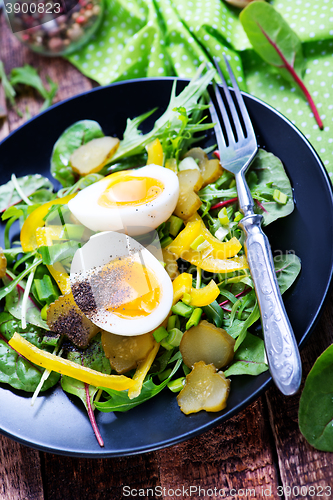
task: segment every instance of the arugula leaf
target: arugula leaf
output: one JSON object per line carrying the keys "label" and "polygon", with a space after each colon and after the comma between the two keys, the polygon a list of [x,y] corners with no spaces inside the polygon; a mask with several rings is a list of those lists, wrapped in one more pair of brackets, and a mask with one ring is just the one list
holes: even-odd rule
{"label": "arugula leaf", "polygon": [[[8,384],[17,389],[29,392],[34,392],[40,382],[43,372],[41,368],[33,364],[17,353],[17,352],[10,348],[7,342],[11,338],[15,331],[19,333],[27,340],[39,348],[52,352],[53,348],[52,346],[49,347],[43,344],[43,335],[38,327],[29,324],[26,329],[22,330],[16,319],[8,312],[2,312],[0,315],[0,382]],[[59,373],[52,372],[43,385],[41,390],[44,391],[54,386],[58,381],[60,377]]]}
{"label": "arugula leaf", "polygon": [[331,345],[319,356],[306,379],[299,406],[299,427],[301,432],[307,441],[318,450],[333,452],[333,406],[332,402],[333,398],[333,345]]}
{"label": "arugula leaf", "polygon": [[37,70],[30,65],[26,64],[25,66],[21,67],[13,68],[11,72],[10,81],[11,85],[23,84],[32,87],[36,89],[44,99],[44,103],[40,111],[44,110],[51,105],[58,88],[58,84],[52,81],[50,77],[46,77],[50,86],[50,90],[47,90],[38,74]]}
{"label": "arugula leaf", "polygon": [[9,100],[10,103],[14,108],[15,104],[15,100],[16,92],[15,90],[9,81],[5,72],[4,66],[2,61],[0,59],[0,80],[2,84],[5,93],[5,97]]}
{"label": "arugula leaf", "polygon": [[11,293],[14,289],[22,280],[24,278],[35,268],[42,263],[42,259],[39,259],[31,264],[14,279],[5,287],[1,289],[0,290],[0,300],[7,296],[10,292]]}
{"label": "arugula leaf", "polygon": [[197,102],[203,94],[215,74],[215,70],[211,69],[199,78],[192,80],[178,96],[176,96],[176,86],[177,82],[175,79],[172,89],[170,100],[167,109],[156,121],[152,130],[146,134],[142,134],[138,128],[145,119],[153,113],[155,109],[148,112],[132,120],[128,118],[123,138],[116,152],[112,158],[110,163],[115,163],[125,156],[127,157],[140,154],[148,143],[157,138],[161,138],[167,129],[174,131],[175,135],[179,132],[182,126],[182,122],[179,118],[178,108],[184,108],[188,116],[199,106],[203,106]]}
{"label": "arugula leaf", "polygon": [[239,17],[242,25],[255,51],[268,63],[276,67],[280,74],[289,81],[296,82],[305,96],[311,108],[320,129],[323,129],[323,124],[311,95],[302,81],[302,77],[305,67],[301,41],[289,25],[279,13],[269,3],[263,2],[252,2],[241,12]]}
{"label": "arugula leaf", "polygon": [[242,343],[236,352],[232,363],[224,373],[226,377],[233,375],[258,375],[263,372],[268,370],[268,366],[266,363],[264,341],[260,338],[247,332],[246,336]]}
{"label": "arugula leaf", "polygon": [[[49,179],[39,174],[32,174],[17,178],[15,178],[20,188],[26,197],[29,197],[40,190],[47,190],[51,194],[53,190],[53,185]],[[4,212],[8,208],[18,203],[23,200],[20,195],[16,190],[13,182],[11,180],[6,183],[0,186],[0,212]]]}
{"label": "arugula leaf", "polygon": [[105,136],[100,126],[96,121],[90,120],[83,120],[75,123],[64,131],[55,144],[53,150],[51,158],[51,174],[65,187],[71,187],[75,182],[75,175],[70,164],[70,156],[77,148],[95,138],[99,138]]}
{"label": "arugula leaf", "polygon": [[176,372],[183,361],[180,358],[176,363],[170,375],[158,385],[155,384],[152,379],[153,375],[148,375],[147,378],[143,384],[141,392],[139,396],[133,399],[129,399],[127,391],[118,391],[102,388],[111,396],[106,402],[96,402],[95,405],[97,409],[103,412],[119,411],[124,412],[129,410],[140,404],[145,402],[153,397],[163,390]]}

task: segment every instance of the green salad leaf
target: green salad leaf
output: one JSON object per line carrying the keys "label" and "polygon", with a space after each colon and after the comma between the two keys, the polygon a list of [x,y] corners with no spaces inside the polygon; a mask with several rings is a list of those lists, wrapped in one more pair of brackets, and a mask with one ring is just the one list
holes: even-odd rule
{"label": "green salad leaf", "polygon": [[228,377],[232,375],[258,375],[268,370],[268,366],[266,362],[265,353],[264,341],[259,337],[247,332],[246,336],[238,349],[235,353],[232,364],[224,371],[225,376]]}
{"label": "green salad leaf", "polygon": [[[111,367],[108,358],[106,358],[101,342],[101,336],[99,333],[92,341],[88,347],[88,348],[83,351],[69,351],[66,356],[69,360],[95,370],[107,374],[111,374]],[[68,376],[62,376],[61,383],[62,389],[66,392],[79,397],[88,411],[87,395],[85,388],[85,383]],[[89,394],[92,402],[99,389],[89,385]]]}
{"label": "green salad leaf", "polygon": [[[142,134],[139,128],[142,122],[152,114],[156,110],[154,109],[132,120],[128,119],[122,140],[116,152],[112,158],[111,163],[115,163],[121,158],[140,154],[148,143],[157,138],[161,138],[164,136],[166,129],[173,131],[176,136],[182,128],[182,124],[180,108],[184,108],[187,115],[191,114],[193,110],[198,109],[198,101],[205,91],[208,85],[211,81],[215,73],[215,70],[210,70],[198,78],[192,80],[185,88],[182,92],[176,95],[176,88],[177,82],[175,79],[172,89],[170,100],[166,111],[156,121],[152,130],[146,134]],[[213,126],[212,124],[206,124],[204,130]]]}
{"label": "green salad leaf", "polygon": [[[294,205],[291,184],[280,159],[274,155],[260,148],[247,174],[247,179],[253,199],[258,200],[257,212],[263,214],[263,226],[267,225],[279,218],[289,215],[294,210]],[[228,200],[237,197],[237,192],[236,187],[221,187],[223,177],[215,183],[207,186],[199,192],[200,200],[211,202],[214,200]],[[285,194],[288,198],[285,204],[278,203],[273,197],[275,189]],[[226,180],[230,185],[230,175],[226,174]],[[223,166],[223,157],[221,160]]]}
{"label": "green salad leaf", "polygon": [[279,286],[281,294],[283,294],[294,282],[299,274],[301,270],[301,262],[299,258],[295,254],[291,253],[292,254],[284,254],[278,255],[274,257],[274,263],[277,279]]}
{"label": "green salad leaf", "polygon": [[96,121],[90,120],[83,120],[75,123],[64,131],[56,142],[54,146],[51,158],[51,174],[65,187],[72,186],[76,180],[75,175],[70,164],[70,156],[77,148],[95,138],[99,138],[105,136],[100,126]]}
{"label": "green salad leaf", "polygon": [[[7,294],[6,299],[6,308],[15,319],[21,320],[22,314],[22,305],[24,290],[21,283],[14,287],[11,292]],[[45,330],[49,330],[47,324],[41,317],[41,312],[39,308],[31,298],[29,295],[28,302],[26,308],[26,321],[32,325],[36,326]],[[3,279],[4,285],[7,286],[12,280],[6,275]]]}
{"label": "green salad leaf", "polygon": [[[39,348],[52,352],[54,347],[43,344],[44,332],[39,328],[30,323],[24,331],[20,326],[20,323],[9,312],[2,312],[0,315],[0,383],[7,383],[13,387],[28,392],[34,392],[38,385],[43,374],[44,370],[37,366],[31,363],[9,347],[8,342],[16,330],[19,333],[27,340]],[[60,377],[59,373],[52,372],[49,377],[45,381],[41,390],[44,391],[54,386],[58,381]]]}
{"label": "green salad leaf", "polygon": [[304,94],[313,112],[319,127],[322,129],[323,125],[317,109],[309,92],[301,79],[305,69],[305,61],[303,56],[301,40],[285,20],[282,15],[277,12],[271,4],[264,2],[252,2],[241,12],[239,17],[242,25],[255,51],[268,63],[274,66],[281,75],[287,80],[296,83]]}
{"label": "green salad leaf", "polygon": [[5,70],[3,62],[0,59],[0,80],[2,84],[3,89],[4,89],[5,96],[13,107],[15,106],[15,100],[16,92],[12,85],[8,79]]}
{"label": "green salad leaf", "polygon": [[314,447],[319,450],[324,451],[333,452],[333,355],[333,345],[331,345],[319,356],[306,379],[299,405],[299,427],[301,432],[307,441]]}
{"label": "green salad leaf", "polygon": [[36,89],[44,99],[43,105],[40,111],[44,110],[51,105],[54,97],[58,89],[58,84],[52,81],[51,77],[47,77],[48,82],[50,87],[49,90],[46,88],[38,74],[37,70],[30,65],[27,64],[22,67],[13,68],[10,77],[10,81],[11,85],[15,85],[20,84],[27,85]]}
{"label": "green salad leaf", "polygon": [[135,398],[129,399],[127,391],[117,391],[110,389],[104,389],[104,391],[108,393],[110,397],[107,401],[100,402],[96,402],[95,405],[97,409],[103,412],[109,412],[114,411],[125,412],[145,402],[153,397],[163,390],[181,365],[182,361],[180,358],[176,363],[168,377],[159,384],[154,383],[152,374],[148,375],[142,387],[140,395]]}
{"label": "green salad leaf", "polygon": [[[46,190],[48,194],[52,194],[53,189],[53,185],[49,179],[39,174],[35,174],[31,175],[27,175],[22,177],[16,178],[18,184],[20,189],[24,194],[28,198],[35,193],[35,194],[40,190]],[[6,183],[0,186],[0,212],[4,212],[7,208],[17,204],[23,200],[20,194],[16,189],[12,179]]]}

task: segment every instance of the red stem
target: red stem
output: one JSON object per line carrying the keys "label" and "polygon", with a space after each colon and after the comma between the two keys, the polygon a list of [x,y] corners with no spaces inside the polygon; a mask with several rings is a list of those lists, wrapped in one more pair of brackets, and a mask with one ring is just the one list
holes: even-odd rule
{"label": "red stem", "polygon": [[89,419],[98,442],[101,447],[104,447],[104,442],[99,430],[97,424],[95,417],[94,412],[92,408],[91,403],[89,391],[89,385],[86,383],[84,383],[85,387],[86,397],[87,401],[88,413]]}
{"label": "red stem", "polygon": [[319,127],[322,130],[324,127],[318,111],[314,102],[308,90],[302,80],[297,74],[293,66],[291,66],[277,45],[268,35],[258,23],[260,29],[268,41],[274,48],[283,62],[285,68],[291,75],[298,85],[304,94],[308,102],[316,120]]}
{"label": "red stem", "polygon": [[226,206],[227,206],[234,203],[238,201],[238,197],[237,197],[224,201],[222,201],[216,204],[209,209],[212,210],[217,208],[220,208]]}
{"label": "red stem", "polygon": [[[237,298],[248,293],[248,292],[252,290],[253,289],[249,287],[249,288],[244,289],[243,291],[235,295],[236,299]],[[223,308],[224,305],[230,302],[229,299],[226,299],[226,300],[220,303],[219,306]]]}

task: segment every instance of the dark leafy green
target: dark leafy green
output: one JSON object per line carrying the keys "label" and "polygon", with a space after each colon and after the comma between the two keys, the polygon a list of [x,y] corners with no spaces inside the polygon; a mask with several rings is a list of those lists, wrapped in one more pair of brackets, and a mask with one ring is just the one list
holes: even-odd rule
{"label": "dark leafy green", "polygon": [[300,400],[299,409],[299,427],[301,432],[307,441],[318,450],[333,452],[333,344],[319,356],[307,377]]}
{"label": "dark leafy green", "polygon": [[158,385],[153,382],[152,375],[149,374],[142,387],[141,393],[137,398],[129,399],[127,391],[116,391],[109,389],[103,389],[108,393],[110,397],[107,401],[101,402],[96,402],[95,405],[97,409],[103,412],[119,411],[122,412],[128,411],[136,406],[145,402],[153,397],[163,390],[176,372],[183,361],[180,358],[176,363],[169,376]]}
{"label": "dark leafy green", "polygon": [[[260,149],[251,167],[247,178],[253,198],[259,201],[260,205],[256,207],[256,212],[263,214],[263,225],[267,225],[279,218],[289,215],[294,210],[294,205],[291,186],[281,161],[273,154]],[[221,188],[221,181],[217,181],[215,184],[211,184],[207,186],[199,192],[199,196],[203,201],[222,200],[228,200],[237,196],[237,192],[236,187]],[[277,189],[287,195],[288,199],[286,204],[282,205],[276,202],[273,198],[273,191]]]}
{"label": "dark leafy green", "polygon": [[246,336],[239,348],[235,353],[233,363],[224,372],[226,377],[233,375],[258,375],[263,372],[268,370],[268,367],[266,363],[264,342],[261,338],[251,334],[252,333],[247,332]]}
{"label": "dark leafy green", "polygon": [[43,263],[47,265],[52,265],[56,262],[64,260],[68,258],[72,258],[77,250],[77,249],[81,247],[81,243],[74,241],[67,241],[61,243],[55,244],[51,246],[45,246],[39,247],[38,251],[42,258]]}
{"label": "dark leafy green", "polygon": [[59,85],[52,81],[51,77],[47,77],[49,85],[49,90],[45,87],[36,69],[31,66],[26,64],[25,66],[21,67],[13,68],[11,72],[10,79],[10,83],[14,86],[18,84],[23,84],[35,88],[40,94],[44,98],[44,102],[42,107],[40,111],[42,111],[51,105],[56,93]]}
{"label": "dark leafy green", "polygon": [[268,63],[274,66],[281,75],[289,81],[295,82],[300,88],[304,94],[313,112],[319,126],[322,130],[323,126],[317,109],[309,92],[302,81],[302,77],[305,67],[305,63],[303,55],[301,42],[297,35],[281,15],[275,10],[273,6],[265,2],[251,2],[240,14],[240,20],[247,35],[255,51]]}
{"label": "dark leafy green", "polygon": [[51,174],[65,187],[70,187],[75,183],[76,178],[70,164],[70,156],[77,148],[95,138],[99,138],[105,136],[100,126],[96,121],[88,120],[83,120],[75,123],[64,131],[55,144],[53,150],[51,158]]}
{"label": "dark leafy green", "polygon": [[8,79],[4,68],[3,62],[0,59],[0,80],[2,84],[4,91],[6,99],[10,102],[13,107],[15,106],[15,100],[16,92],[15,90]]}
{"label": "dark leafy green", "polygon": [[[44,177],[39,174],[35,174],[33,175],[29,175],[22,177],[16,179],[20,188],[26,197],[28,197],[42,189],[45,197],[44,189],[50,194],[52,194],[53,186],[51,182],[48,178]],[[6,183],[0,186],[0,212],[4,212],[7,208],[20,202],[22,199],[20,195],[16,190],[13,182],[11,180]]]}
{"label": "dark leafy green", "polygon": [[[37,327],[33,325],[28,325],[26,329],[22,330],[20,323],[9,312],[2,312],[0,315],[0,383],[7,383],[13,387],[28,392],[34,392],[38,385],[44,370],[30,362],[21,356],[17,354],[17,352],[10,348],[7,342],[11,338],[15,331],[19,333],[27,340],[38,347],[50,352],[54,349],[43,344],[44,333]],[[55,385],[59,379],[60,375],[58,373],[52,372],[43,385],[41,390],[44,391]]]}
{"label": "dark leafy green", "polygon": [[[7,294],[6,299],[6,308],[11,314],[15,319],[21,320],[22,316],[22,301],[24,292],[24,288],[19,284],[13,288],[11,292]],[[37,305],[33,301],[30,297],[29,297],[26,309],[26,321],[31,324],[45,330],[49,330],[47,324],[41,317],[41,312]],[[5,276],[3,279],[4,285],[7,286],[12,280]]]}
{"label": "dark leafy green", "polygon": [[[101,343],[100,334],[93,339],[93,340],[89,346],[85,351],[72,351],[68,352],[67,357],[69,360],[103,373],[110,374],[111,372],[111,367],[109,361],[105,356]],[[80,398],[88,412],[87,396],[84,383],[82,382],[67,376],[63,376],[61,380],[61,385],[63,390]],[[98,388],[89,385],[89,394],[92,402],[98,390]]]}
{"label": "dark leafy green", "polygon": [[[168,130],[173,131],[175,140],[180,130],[183,136],[185,129],[183,128],[182,115],[179,110],[183,107],[188,117],[199,106],[198,101],[202,96],[215,73],[215,70],[210,70],[198,78],[192,79],[185,89],[176,96],[176,80],[173,86],[169,104],[165,112],[156,121],[152,130],[146,134],[142,134],[139,128],[143,121],[151,115],[155,110],[150,111],[132,120],[128,118],[122,141],[118,149],[112,158],[111,163],[117,162],[124,157],[130,157],[142,153],[148,143],[157,138],[162,139]],[[197,124],[198,130],[205,130],[212,127],[212,123],[203,125]],[[194,127],[195,123],[190,125]]]}
{"label": "dark leafy green", "polygon": [[301,270],[301,262],[299,258],[294,254],[282,254],[274,257],[274,263],[277,279],[279,286],[281,294],[283,294],[293,283],[299,274]]}

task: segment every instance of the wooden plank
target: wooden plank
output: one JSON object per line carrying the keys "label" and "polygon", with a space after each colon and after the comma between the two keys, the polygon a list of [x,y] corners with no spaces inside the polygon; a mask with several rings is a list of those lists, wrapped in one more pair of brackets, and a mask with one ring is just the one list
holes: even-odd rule
{"label": "wooden plank", "polygon": [[261,498],[265,496],[264,492],[269,488],[277,490],[278,482],[278,474],[274,461],[274,452],[265,415],[265,402],[260,398],[243,411],[219,426],[200,436],[178,445],[158,452],[159,460],[161,486],[164,488],[165,498],[171,500],[180,490],[183,498],[191,492],[191,498],[201,498],[205,496],[214,499],[222,498],[231,499],[249,497]]}
{"label": "wooden plank", "polygon": [[[105,459],[87,459],[63,457],[44,453],[45,497],[49,500],[69,500],[86,499],[103,500],[107,499],[122,500],[126,497],[132,498],[140,495],[127,495],[127,491],[137,492],[149,488],[154,488],[159,485],[158,465],[155,452],[136,456]],[[123,486],[128,488],[123,490]]]}
{"label": "wooden plank", "polygon": [[44,500],[40,460],[38,451],[29,448],[19,444],[3,436],[0,436],[0,500]]}
{"label": "wooden plank", "polygon": [[[45,57],[39,55],[33,52],[19,42],[13,34],[5,21],[4,16],[0,14],[0,31],[1,35],[0,52],[0,58],[4,63],[7,75],[13,68],[22,66],[25,64],[30,64],[38,70],[43,82],[47,85],[46,75],[59,84],[58,92],[53,102],[58,102],[90,89],[95,85],[93,81],[85,77],[65,59],[59,57],[55,58]],[[19,111],[24,115],[20,117],[15,110],[9,109],[9,128],[11,131],[23,124],[26,120],[26,109],[32,117],[38,113],[43,103],[43,100],[36,91],[30,88],[24,87],[18,94],[17,104]]]}
{"label": "wooden plank", "polygon": [[[308,444],[301,434],[298,427],[298,411],[300,394],[292,397],[283,397],[274,387],[267,392],[267,399],[271,424],[277,450],[282,484],[285,493],[291,492],[290,498],[295,498],[298,487],[303,499],[317,498],[322,496],[330,499],[333,494],[333,454],[318,451]],[[333,307],[333,297],[332,295],[320,322],[301,354],[303,366],[303,379],[302,390],[305,378],[317,358],[332,342],[333,320],[331,312]]]}

